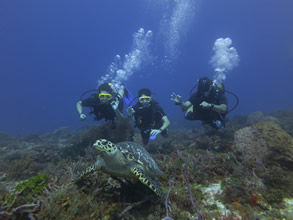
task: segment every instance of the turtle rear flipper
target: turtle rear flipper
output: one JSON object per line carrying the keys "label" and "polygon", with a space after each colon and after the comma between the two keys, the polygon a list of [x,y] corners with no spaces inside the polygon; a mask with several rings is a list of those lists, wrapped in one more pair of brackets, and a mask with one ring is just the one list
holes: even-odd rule
{"label": "turtle rear flipper", "polygon": [[163,198],[167,197],[165,195],[160,188],[152,179],[148,177],[142,169],[136,167],[132,167],[134,168],[131,168],[131,171],[139,180],[141,182],[147,186],[160,197]]}

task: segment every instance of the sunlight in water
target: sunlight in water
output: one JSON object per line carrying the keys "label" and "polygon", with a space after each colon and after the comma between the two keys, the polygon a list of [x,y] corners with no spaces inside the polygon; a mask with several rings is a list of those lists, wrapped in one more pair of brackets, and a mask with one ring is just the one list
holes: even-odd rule
{"label": "sunlight in water", "polygon": [[168,1],[169,3],[167,7],[171,7],[162,18],[160,31],[163,35],[165,41],[164,45],[166,56],[169,60],[169,62],[175,61],[180,53],[179,44],[182,39],[186,34],[194,21],[195,16],[197,12],[198,4],[198,0],[179,0],[177,1]]}

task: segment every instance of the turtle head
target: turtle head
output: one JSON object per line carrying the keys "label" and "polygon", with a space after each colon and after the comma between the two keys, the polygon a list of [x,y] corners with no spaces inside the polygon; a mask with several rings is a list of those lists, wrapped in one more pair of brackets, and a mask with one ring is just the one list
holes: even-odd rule
{"label": "turtle head", "polygon": [[117,151],[117,147],[111,142],[105,139],[99,139],[101,140],[97,140],[93,145],[97,151],[101,152],[105,152],[107,154],[112,154],[116,152]]}

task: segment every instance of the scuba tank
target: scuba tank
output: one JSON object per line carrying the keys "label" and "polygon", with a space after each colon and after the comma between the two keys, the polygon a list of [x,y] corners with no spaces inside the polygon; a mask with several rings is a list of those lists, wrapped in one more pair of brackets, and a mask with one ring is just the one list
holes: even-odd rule
{"label": "scuba tank", "polygon": [[124,88],[124,98],[123,96],[124,103],[129,107],[134,101],[134,104],[136,104],[135,99],[128,89],[125,87]]}

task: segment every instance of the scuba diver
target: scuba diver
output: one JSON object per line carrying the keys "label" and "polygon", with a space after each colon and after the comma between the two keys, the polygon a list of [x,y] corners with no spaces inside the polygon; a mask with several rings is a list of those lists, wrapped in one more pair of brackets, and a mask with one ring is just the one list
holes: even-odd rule
{"label": "scuba diver", "polygon": [[[91,111],[90,113],[95,115],[94,119],[98,121],[104,118],[106,121],[111,120],[113,123],[113,129],[114,127],[114,121],[116,117],[119,121],[124,118],[123,113],[123,108],[124,104],[123,99],[125,89],[122,84],[118,92],[111,87],[111,83],[104,83],[99,86],[97,90],[89,90],[82,94],[80,101],[77,102],[76,107],[79,114],[81,120],[85,120],[86,116],[83,112],[83,107],[89,107]],[[89,97],[90,98],[84,99],[83,98],[84,95],[89,92],[93,92],[94,91],[96,92]]]}
{"label": "scuba diver", "polygon": [[127,108],[127,114],[128,118],[133,117],[135,124],[135,128],[136,126],[140,130],[141,136],[143,140],[144,145],[148,144],[149,140],[153,140],[160,134],[165,137],[167,137],[168,130],[166,129],[170,126],[170,122],[164,111],[159,104],[159,103],[154,100],[151,96],[151,91],[146,88],[141,88],[138,93],[138,103],[131,107]]}
{"label": "scuba diver", "polygon": [[191,95],[188,101],[183,102],[181,96],[174,93],[173,92],[171,96],[171,100],[175,102],[175,104],[181,107],[182,111],[186,111],[185,115],[185,119],[190,120],[201,120],[203,124],[207,124],[216,129],[218,129],[225,126],[225,117],[228,112],[227,99],[225,95],[225,91],[222,84],[217,85],[211,80],[207,77],[201,77],[198,82],[198,91]]}

